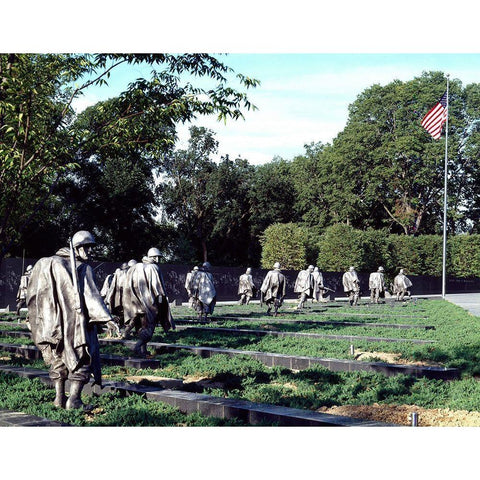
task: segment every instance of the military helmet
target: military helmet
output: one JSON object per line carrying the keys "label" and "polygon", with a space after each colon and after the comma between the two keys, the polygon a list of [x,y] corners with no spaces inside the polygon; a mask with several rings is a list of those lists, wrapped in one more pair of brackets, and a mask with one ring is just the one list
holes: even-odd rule
{"label": "military helmet", "polygon": [[273,267],[274,269],[278,269],[280,268],[280,264],[279,262],[275,262],[275,263]]}
{"label": "military helmet", "polygon": [[383,272],[384,270],[384,269],[381,265],[378,269],[379,272]]}
{"label": "military helmet", "polygon": [[204,262],[202,266],[203,269],[209,270],[211,268],[211,264],[208,262]]}
{"label": "military helmet", "polygon": [[128,262],[127,266],[128,265],[130,267],[131,267],[137,264],[138,262],[136,260],[132,259]]}
{"label": "military helmet", "polygon": [[249,266],[246,270],[246,273],[249,274],[251,273],[251,269]]}
{"label": "military helmet", "polygon": [[96,244],[95,240],[93,236],[90,232],[81,230],[75,233],[72,238],[72,243],[74,248],[85,245],[94,245]]}
{"label": "military helmet", "polygon": [[29,265],[26,267],[26,271],[28,272],[31,271],[33,267],[31,266],[33,265]]}
{"label": "military helmet", "polygon": [[156,248],[154,247],[149,249],[147,255],[148,257],[152,257],[161,256],[161,252]]}
{"label": "military helmet", "polygon": [[199,269],[199,267],[198,266],[194,266],[193,270],[196,271],[200,270]]}

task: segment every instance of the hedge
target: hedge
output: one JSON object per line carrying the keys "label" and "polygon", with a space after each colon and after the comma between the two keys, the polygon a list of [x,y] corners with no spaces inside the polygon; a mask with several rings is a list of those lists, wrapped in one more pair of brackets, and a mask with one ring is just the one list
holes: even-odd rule
{"label": "hedge", "polygon": [[[404,268],[407,274],[438,276],[442,276],[442,259],[443,239],[441,235],[423,235],[419,236],[393,235],[384,230],[358,230],[346,224],[338,224],[326,228],[322,234],[316,237],[301,224],[274,224],[266,229],[262,237],[262,268],[271,268],[275,261],[280,261],[284,269],[304,269],[307,263],[316,263],[321,271],[336,272],[345,271],[350,266],[355,266],[358,271],[375,271],[379,266],[383,266],[386,272],[392,275],[398,273],[399,268]],[[480,234],[462,234],[447,238],[447,275],[459,278],[480,277]]]}

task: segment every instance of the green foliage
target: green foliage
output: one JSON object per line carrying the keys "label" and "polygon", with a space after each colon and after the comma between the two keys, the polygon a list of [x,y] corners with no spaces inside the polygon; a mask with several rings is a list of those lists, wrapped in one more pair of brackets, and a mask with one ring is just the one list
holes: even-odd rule
{"label": "green foliage", "polygon": [[351,226],[344,224],[336,224],[326,229],[320,237],[319,243],[319,250],[317,264],[320,270],[327,271],[345,271],[350,266],[355,266],[360,270],[362,266],[362,255],[361,232],[352,228]]}
{"label": "green foliage", "polygon": [[306,268],[306,258],[308,239],[308,234],[305,228],[292,223],[284,224],[276,223],[267,228],[261,237],[262,253],[261,263],[263,268],[272,269],[274,262],[280,262],[281,268],[289,270],[298,270]]}
{"label": "green foliage", "polygon": [[[206,345],[283,353],[288,354],[342,358],[350,358],[349,345],[354,342],[356,351],[385,352],[400,354],[403,359],[437,362],[449,367],[455,366],[462,369],[462,379],[446,381],[400,375],[390,377],[366,371],[348,372],[333,372],[319,365],[300,371],[277,367],[272,368],[246,355],[230,356],[219,354],[207,358],[185,351],[158,355],[159,369],[136,369],[129,367],[103,367],[101,372],[111,380],[123,380],[132,374],[184,379],[184,390],[218,396],[311,410],[334,405],[370,405],[376,403],[396,405],[415,405],[427,408],[444,408],[480,411],[480,384],[476,379],[480,371],[480,334],[478,330],[478,318],[472,316],[462,309],[443,300],[419,300],[400,305],[361,306],[361,313],[344,305],[318,312],[313,308],[302,316],[302,320],[313,320],[313,324],[298,323],[298,314],[283,306],[281,312],[282,320],[292,320],[291,324],[258,322],[261,312],[265,310],[254,304],[249,306],[253,320],[249,322],[232,319],[223,325],[232,328],[256,328],[264,331],[275,330],[375,336],[435,340],[435,344],[417,345],[408,342],[366,342],[350,339],[346,341],[298,338],[264,337],[239,332],[234,336],[207,331],[188,330],[165,333],[157,331],[154,340],[193,345]],[[40,383],[15,378],[8,375],[0,375],[0,405],[76,425],[223,425],[222,421],[180,414],[176,409],[134,396],[123,398],[116,394],[97,396],[84,396],[83,400],[96,406],[98,411],[89,418],[80,412],[57,410],[51,404],[54,394],[53,389]],[[436,330],[413,329],[405,330],[382,327],[333,326],[325,324],[324,320],[335,320],[388,324],[406,323],[411,325],[432,324]],[[245,306],[217,306],[221,312],[245,317]],[[189,313],[188,307],[178,307],[177,318]],[[24,361],[21,365],[30,365],[30,361]],[[7,355],[2,354],[3,364]]]}
{"label": "green foliage", "polygon": [[[399,268],[403,268],[412,275],[421,275],[442,276],[442,250],[443,240],[441,235],[426,235],[414,236],[388,234],[386,230],[378,230],[368,229],[363,231],[344,224],[338,224],[327,228],[319,237],[318,244],[318,257],[317,264],[321,270],[341,272],[346,270],[350,265],[354,265],[360,271],[375,271],[380,264],[392,275],[397,273]],[[447,237],[447,274],[459,278],[480,276],[480,236],[474,234],[451,236]]]}
{"label": "green foliage", "polygon": [[[118,225],[100,226],[98,232],[113,237],[129,234],[135,236],[144,226],[152,230],[152,210],[155,205],[151,198],[145,198],[145,189],[152,180],[152,169],[161,158],[161,154],[173,147],[176,137],[176,124],[189,121],[198,115],[215,115],[221,120],[242,118],[244,110],[256,109],[245,93],[226,85],[233,70],[208,54],[171,55],[167,54],[85,54],[63,55],[1,54],[0,59],[0,132],[2,140],[0,150],[0,259],[20,240],[20,233],[35,219],[43,227],[51,220],[55,225],[54,233],[62,229],[56,217],[66,216],[71,224],[75,223],[75,212],[69,211],[74,203],[67,193],[57,195],[57,209],[45,210],[46,203],[59,180],[76,168],[83,169],[73,184],[83,195],[91,193],[82,206],[91,210],[80,219],[82,224],[89,222],[89,230],[96,223],[95,208],[110,206],[109,199],[121,210],[123,194],[133,185],[120,171],[115,182],[110,176],[119,164],[124,173],[131,167],[135,186],[143,195],[144,211],[138,211],[138,196],[130,203]],[[76,117],[71,104],[91,86],[104,84],[120,64],[141,64],[152,65],[151,79],[141,78],[131,83],[126,91],[114,98],[96,105]],[[92,161],[97,164],[101,179],[93,193],[83,181],[92,172],[88,170]],[[238,73],[235,80],[242,90],[257,86],[259,81]],[[205,79],[205,89],[180,80],[182,73]],[[137,225],[130,232],[124,221],[132,212]],[[125,255],[130,247],[125,247],[113,255]],[[63,201],[67,207],[59,214],[58,207]],[[139,188],[138,178],[146,184]],[[109,160],[110,166],[102,167]]]}
{"label": "green foliage", "polygon": [[83,395],[83,401],[95,406],[95,413],[87,414],[79,410],[69,410],[59,409],[53,406],[53,401],[55,394],[54,389],[44,384],[37,379],[28,379],[0,373],[0,408],[23,412],[76,426],[220,426],[228,426],[243,425],[239,420],[225,420],[212,417],[206,417],[198,413],[188,414],[183,414],[176,408],[163,403],[146,400],[143,396],[137,395],[123,397],[118,393],[107,393],[100,396]]}
{"label": "green foliage", "polygon": [[[396,80],[384,86],[375,84],[364,90],[350,106],[348,124],[337,136],[331,145],[313,144],[306,146],[306,153],[294,159],[291,166],[297,198],[295,208],[309,227],[322,229],[336,223],[346,223],[360,229],[386,227],[390,233],[421,234],[436,234],[442,231],[442,205],[440,200],[443,187],[443,161],[446,139],[433,140],[421,126],[422,117],[439,99],[446,89],[446,80],[443,72],[425,72],[420,76],[406,82]],[[466,231],[477,228],[475,220],[479,218],[478,196],[479,106],[479,84],[473,84],[463,88],[460,80],[454,78],[450,81],[449,112],[449,169],[451,173],[448,190],[449,232]],[[474,228],[467,221],[472,219]]]}
{"label": "green foliage", "polygon": [[449,258],[448,270],[449,274],[455,277],[480,277],[480,235],[458,235],[447,239],[447,242]]}

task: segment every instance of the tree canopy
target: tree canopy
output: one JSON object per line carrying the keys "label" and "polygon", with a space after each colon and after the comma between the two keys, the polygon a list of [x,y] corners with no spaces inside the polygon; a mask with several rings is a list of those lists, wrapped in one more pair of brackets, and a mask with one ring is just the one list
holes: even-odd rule
{"label": "tree canopy", "polygon": [[[156,167],[162,153],[173,148],[176,138],[176,123],[189,121],[199,115],[216,115],[221,120],[242,118],[244,110],[256,108],[248,99],[246,93],[228,86],[227,74],[234,71],[209,54],[185,54],[181,55],[161,54],[1,54],[0,62],[0,259],[18,243],[23,232],[35,219],[39,218],[55,187],[78,167],[82,167],[84,177],[90,161],[112,166],[114,162],[143,163],[148,167]],[[94,106],[82,115],[76,116],[71,103],[91,86],[105,83],[118,65],[125,64],[149,64],[152,68],[151,79],[141,78],[131,83],[126,91],[117,97]],[[181,81],[181,74],[187,74],[191,78],[207,78],[215,82],[213,87],[200,88],[189,81]],[[238,73],[237,79],[243,89],[258,86],[259,81]],[[72,231],[63,233],[66,238]]]}
{"label": "tree canopy", "polygon": [[[443,72],[427,72],[407,82],[396,80],[386,85],[373,84],[360,93],[350,106],[347,124],[331,143],[315,142],[305,146],[305,153],[289,160],[279,156],[262,165],[251,165],[246,158],[231,159],[228,154],[214,161],[219,146],[213,131],[203,127],[191,127],[188,146],[184,150],[177,147],[177,125],[201,115],[215,115],[220,119],[239,119],[243,111],[254,108],[244,91],[260,82],[238,73],[241,92],[230,85],[230,68],[207,54],[170,55],[166,54],[30,55],[0,55],[0,259],[7,252],[19,254],[25,246],[33,256],[50,254],[52,237],[64,243],[75,229],[90,229],[101,238],[103,248],[99,253],[103,258],[118,261],[137,258],[153,245],[162,249],[166,260],[192,264],[207,260],[218,265],[267,266],[277,260],[293,268],[304,268],[306,263],[336,265],[339,270],[356,263],[373,267],[380,255],[394,266],[395,262],[380,239],[389,235],[389,245],[397,245],[396,254],[403,264],[408,258],[408,241],[397,241],[397,236],[416,237],[442,233],[443,185],[445,137],[435,141],[421,126],[422,117],[441,98],[447,84]],[[480,84],[463,85],[459,79],[450,79],[448,141],[449,151],[448,234],[479,233],[480,199]],[[121,94],[76,113],[71,102],[92,85],[105,83],[119,65],[144,63],[152,67],[151,77],[137,79]],[[437,237],[418,241],[424,251],[437,251]],[[476,242],[466,244],[452,243],[456,251],[471,251]],[[210,80],[215,86],[199,88],[201,78]],[[469,269],[456,259],[455,268],[463,272]],[[354,240],[359,249],[346,248]]]}

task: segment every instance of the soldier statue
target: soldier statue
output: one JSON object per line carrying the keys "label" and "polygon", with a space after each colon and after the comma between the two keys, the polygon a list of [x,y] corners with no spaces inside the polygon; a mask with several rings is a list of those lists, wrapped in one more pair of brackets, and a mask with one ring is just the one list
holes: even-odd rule
{"label": "soldier statue", "polygon": [[269,316],[273,306],[274,310],[274,316],[277,316],[279,307],[282,305],[286,292],[286,278],[281,272],[280,263],[276,262],[273,269],[268,272],[264,280],[260,289],[261,293],[261,305],[264,301],[268,307],[267,312]]}
{"label": "soldier statue", "polygon": [[32,269],[32,265],[28,265],[24,273],[21,277],[19,286],[16,298],[16,315],[19,316],[20,314],[20,310],[25,303],[26,306],[26,295],[27,289],[29,282]]}
{"label": "soldier statue", "polygon": [[[101,385],[101,374],[97,333],[97,326],[102,326],[112,321],[111,315],[102,299],[95,282],[93,269],[88,263],[95,240],[89,231],[77,231],[70,240],[70,248],[61,248],[54,256],[41,258],[33,267],[27,291],[28,316],[33,341],[41,352],[45,363],[50,366],[49,375],[55,386],[56,395],[53,405],[68,409],[87,408],[82,402],[80,393],[92,374],[96,384]],[[68,400],[65,394],[65,385],[67,378],[70,383]]]}
{"label": "soldier statue", "polygon": [[208,262],[204,262],[199,270],[194,275],[189,285],[193,298],[193,306],[198,315],[200,321],[208,321],[208,315],[214,314],[213,313],[216,302],[216,290],[212,274],[210,271],[212,265]]}
{"label": "soldier statue", "polygon": [[384,296],[385,290],[384,269],[381,265],[376,272],[372,272],[369,277],[369,288],[371,292],[370,301],[374,303],[378,304],[381,296]]}
{"label": "soldier statue", "polygon": [[403,301],[406,293],[409,298],[411,296],[409,288],[412,287],[412,283],[408,277],[404,274],[404,270],[400,269],[399,273],[394,279],[393,293],[396,294],[397,301]]}
{"label": "soldier statue", "polygon": [[147,355],[147,343],[151,340],[157,323],[160,323],[166,332],[175,328],[162,275],[158,264],[161,253],[157,248],[150,248],[146,256],[142,257],[142,262],[135,263],[127,271],[124,282],[122,299],[125,328],[122,334],[122,338],[127,339],[134,328],[138,339],[133,349],[135,354],[142,357]]}
{"label": "soldier statue", "polygon": [[194,297],[191,288],[192,281],[196,273],[197,273],[199,269],[196,265],[191,271],[187,273],[185,283],[185,288],[187,292],[189,299],[189,306],[190,308],[194,308]]}
{"label": "soldier statue", "polygon": [[354,267],[352,265],[348,271],[343,274],[342,281],[345,293],[347,293],[349,300],[351,306],[357,306],[358,304],[360,293],[360,284],[359,279]]}
{"label": "soldier statue", "polygon": [[240,295],[239,305],[245,304],[248,305],[252,297],[254,297],[256,293],[256,288],[253,282],[253,279],[251,273],[251,268],[247,268],[246,272],[239,277],[238,295]]}
{"label": "soldier statue", "polygon": [[299,302],[296,310],[301,310],[304,306],[305,303],[308,298],[313,298],[314,294],[314,279],[313,274],[314,268],[311,264],[306,270],[302,270],[298,273],[296,281],[294,287],[294,293],[299,294]]}
{"label": "soldier statue", "polygon": [[120,329],[124,328],[123,298],[125,286],[126,276],[129,269],[128,263],[123,263],[120,268],[116,269],[113,275],[109,286],[105,294],[104,301],[112,314],[118,322],[118,325]]}
{"label": "soldier statue", "polygon": [[323,276],[318,267],[315,267],[313,272],[314,286],[314,297],[313,297],[315,302],[325,302],[328,300],[325,300],[323,296],[325,288],[323,282]]}

